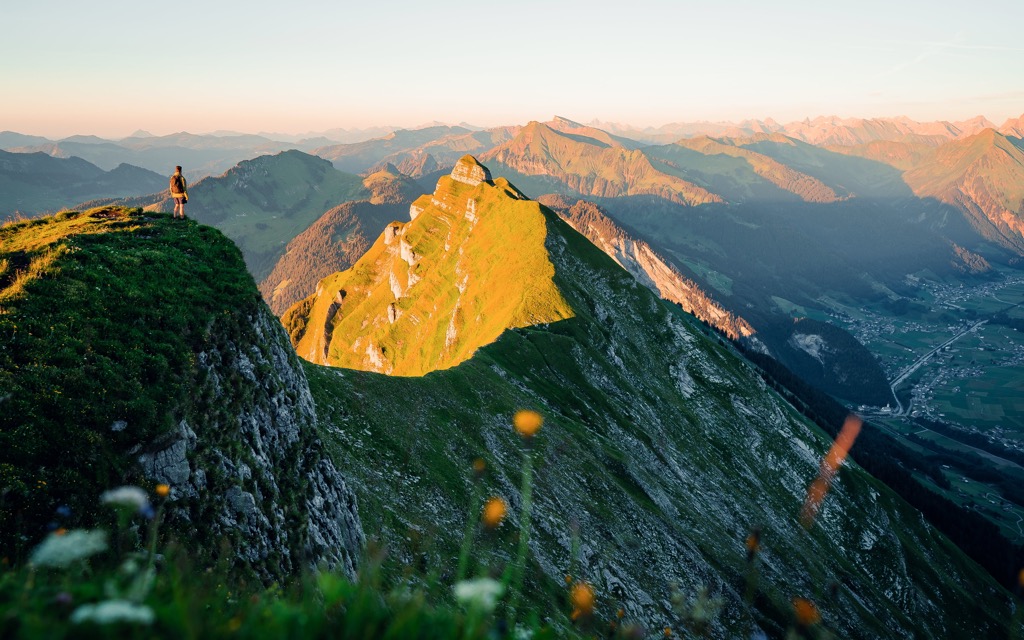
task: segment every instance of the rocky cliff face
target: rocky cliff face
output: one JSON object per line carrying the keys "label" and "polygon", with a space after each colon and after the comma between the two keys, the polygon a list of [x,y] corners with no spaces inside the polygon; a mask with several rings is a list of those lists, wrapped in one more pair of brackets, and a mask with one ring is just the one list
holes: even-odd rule
{"label": "rocky cliff face", "polygon": [[354,497],[348,490],[343,476],[328,457],[324,457],[317,433],[316,412],[306,379],[280,324],[263,306],[242,321],[228,339],[215,339],[195,356],[196,385],[192,415],[181,420],[176,431],[143,446],[137,459],[147,480],[172,485],[168,515],[169,523],[200,544],[215,544],[221,538],[235,539],[237,557],[266,581],[322,566],[354,576],[357,558],[364,543]]}
{"label": "rocky cliff face", "polygon": [[680,305],[682,309],[721,331],[733,339],[748,338],[754,334],[754,329],[746,320],[729,312],[705,293],[696,283],[685,277],[645,242],[632,237],[605,214],[597,205],[581,200],[574,203],[561,196],[547,195],[538,200],[552,209],[564,220],[613,259],[640,282],[657,293],[663,298]]}

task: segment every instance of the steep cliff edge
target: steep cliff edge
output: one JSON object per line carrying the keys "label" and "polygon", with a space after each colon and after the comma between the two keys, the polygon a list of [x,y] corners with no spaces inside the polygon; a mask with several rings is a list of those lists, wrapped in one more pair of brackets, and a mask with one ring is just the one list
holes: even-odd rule
{"label": "steep cliff edge", "polygon": [[0,475],[2,520],[19,523],[27,541],[5,526],[0,538],[5,553],[16,556],[41,535],[57,507],[68,505],[78,525],[95,524],[102,514],[98,494],[119,484],[172,485],[166,520],[173,535],[188,541],[196,559],[215,557],[222,542],[231,542],[235,566],[267,580],[280,580],[310,566],[325,565],[353,574],[363,541],[354,498],[318,439],[316,413],[306,379],[282,329],[261,300],[236,246],[212,228],[133,210],[104,208],[80,213],[72,212],[0,228]]}

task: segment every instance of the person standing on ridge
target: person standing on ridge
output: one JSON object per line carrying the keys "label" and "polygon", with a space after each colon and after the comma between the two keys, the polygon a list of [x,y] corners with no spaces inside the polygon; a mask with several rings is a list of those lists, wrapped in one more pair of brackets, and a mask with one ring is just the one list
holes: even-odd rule
{"label": "person standing on ridge", "polygon": [[184,205],[188,202],[187,189],[187,182],[183,175],[181,166],[176,166],[175,174],[170,177],[170,194],[174,201],[174,205],[173,218],[185,218],[184,209]]}

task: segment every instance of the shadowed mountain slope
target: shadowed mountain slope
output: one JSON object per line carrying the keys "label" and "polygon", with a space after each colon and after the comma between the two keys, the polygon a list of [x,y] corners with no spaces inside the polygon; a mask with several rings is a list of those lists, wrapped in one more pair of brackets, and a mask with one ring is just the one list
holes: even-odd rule
{"label": "shadowed mountain slope", "polygon": [[[447,301],[505,263],[544,264],[544,277],[503,276],[503,286],[478,290],[479,300],[459,306],[467,316],[494,317],[489,306],[516,299],[516,314],[534,321],[513,324],[456,366],[415,378],[307,365],[307,371],[336,460],[351,472],[369,530],[385,541],[399,567],[422,557],[427,566],[455,566],[473,491],[468,461],[483,455],[489,468],[482,494],[505,496],[514,515],[524,507],[518,486],[522,456],[518,438],[507,423],[516,407],[535,407],[548,417],[534,447],[533,532],[530,538],[527,585],[530,598],[561,597],[567,572],[596,586],[600,619],[621,608],[650,629],[671,624],[672,583],[689,599],[704,585],[724,599],[724,613],[712,622],[712,637],[747,637],[760,628],[772,638],[786,633],[792,596],[821,594],[831,580],[839,584],[834,596],[819,597],[825,625],[842,638],[870,638],[895,634],[939,638],[1005,633],[1009,595],[883,485],[854,466],[844,469],[809,530],[800,525],[798,513],[830,440],[766,387],[748,363],[698,330],[688,315],[665,303],[549,210],[527,201],[501,178],[493,180],[471,159],[464,159],[438,191],[409,224],[397,224],[348,272],[322,281],[322,293],[292,308],[286,317],[301,354],[321,357],[320,345],[301,334],[333,329],[328,358],[344,359],[350,344],[356,359],[379,357],[378,370],[423,358],[408,343],[428,348],[439,341],[440,325],[424,314],[418,317],[436,327],[422,332],[414,322],[389,335],[391,349],[366,355],[366,332],[397,327],[413,308],[389,325],[380,286],[421,269],[423,280],[399,292],[399,302]],[[744,600],[748,571],[743,540],[755,525],[762,527],[764,542],[752,606]],[[497,569],[512,556],[515,540],[499,531],[485,543],[494,549],[478,570]],[[416,291],[443,267],[450,296],[435,284]],[[497,245],[486,228],[501,224],[503,233]],[[481,182],[471,185],[457,179],[473,172]],[[331,305],[341,320],[324,324]],[[549,295],[528,295],[550,284]],[[964,610],[964,593],[976,604]],[[444,267],[461,254],[457,269]],[[426,548],[408,542],[429,539]]]}
{"label": "shadowed mountain slope", "polygon": [[660,161],[667,172],[676,171],[686,175],[697,176],[714,191],[730,202],[739,202],[751,200],[781,200],[797,198],[809,202],[827,203],[836,201],[838,197],[834,191],[819,180],[795,170],[765,155],[731,144],[731,140],[719,140],[702,136],[678,141],[673,145],[644,148],[645,153],[651,158]]}
{"label": "shadowed mountain slope", "polygon": [[682,309],[734,339],[749,337],[755,332],[747,321],[725,310],[694,282],[684,276],[662,256],[652,249],[648,243],[635,238],[610,218],[595,204],[582,200],[573,202],[561,196],[547,195],[537,200],[552,209],[566,222],[608,255],[637,279],[665,299],[679,304]]}

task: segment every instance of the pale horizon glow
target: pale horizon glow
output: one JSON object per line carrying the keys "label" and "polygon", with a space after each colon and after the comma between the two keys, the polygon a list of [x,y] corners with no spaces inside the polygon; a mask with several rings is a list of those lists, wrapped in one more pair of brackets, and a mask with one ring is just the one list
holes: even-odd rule
{"label": "pale horizon glow", "polygon": [[995,0],[968,11],[961,3],[864,0],[853,5],[800,1],[769,3],[742,1],[717,3],[643,0],[620,6],[574,1],[478,5],[441,0],[431,3],[377,2],[358,5],[310,0],[285,3],[181,1],[167,6],[118,0],[95,3],[55,1],[6,6],[0,63],[0,129],[56,139],[82,133],[117,139],[142,129],[159,136],[178,132],[317,133],[336,128],[413,127],[433,122],[491,127],[564,116],[584,123],[596,120],[645,127],[677,122],[773,119],[781,123],[823,116],[872,118],[906,116],[918,121],[965,120],[981,115],[998,125],[1024,113],[1024,47],[1016,32],[1024,14],[1024,2]]}

